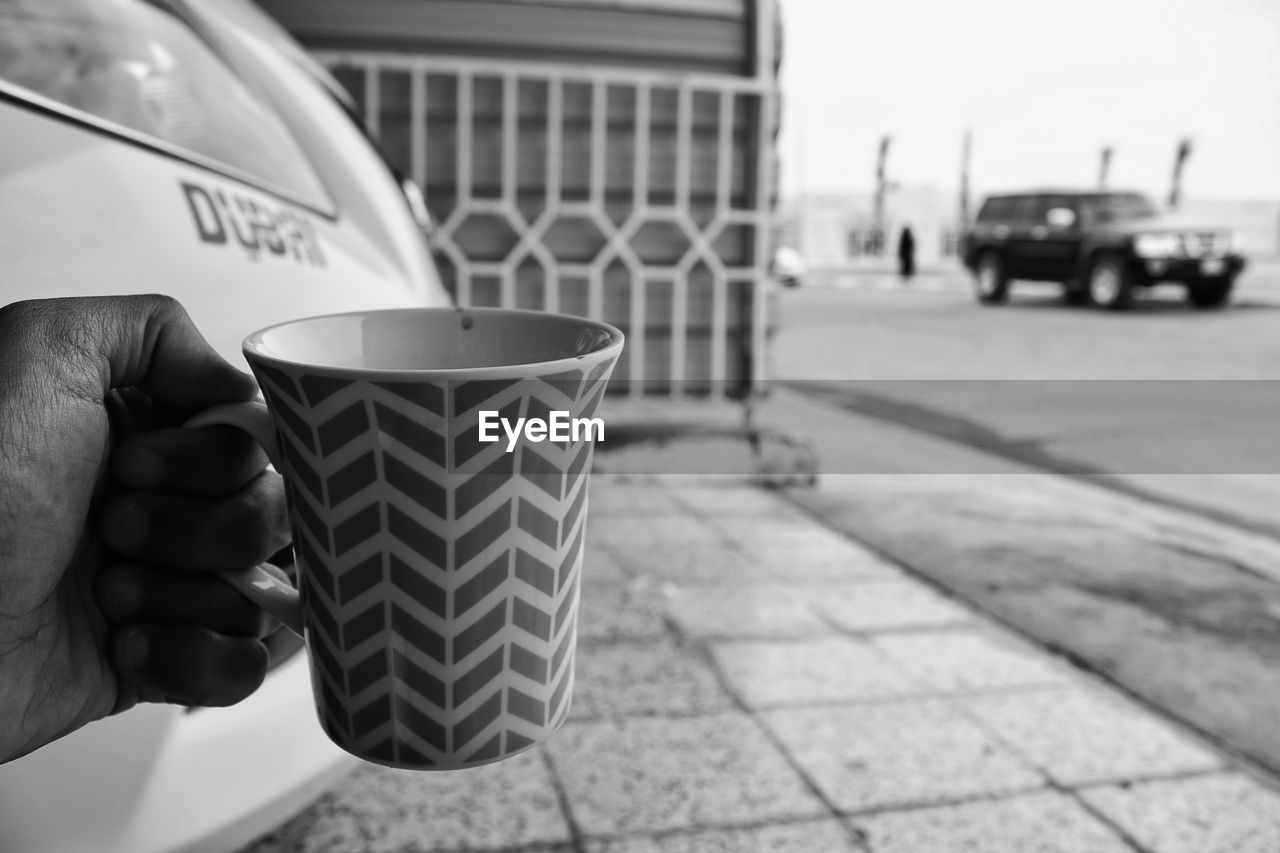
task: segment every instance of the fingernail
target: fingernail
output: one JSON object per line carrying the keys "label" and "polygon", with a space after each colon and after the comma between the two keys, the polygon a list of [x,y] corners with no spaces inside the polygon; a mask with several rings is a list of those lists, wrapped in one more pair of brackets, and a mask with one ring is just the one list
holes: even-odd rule
{"label": "fingernail", "polygon": [[163,468],[161,458],[152,450],[145,448],[138,448],[127,455],[119,464],[118,468],[121,478],[130,485],[138,487],[145,487],[157,485],[162,481]]}
{"label": "fingernail", "polygon": [[121,654],[126,665],[131,669],[137,670],[142,668],[145,664],[149,651],[150,642],[146,634],[136,630],[127,633],[121,642]]}
{"label": "fingernail", "polygon": [[126,502],[114,506],[106,513],[103,523],[103,533],[109,545],[119,550],[128,550],[138,547],[145,539],[148,527],[146,511],[136,503]]}

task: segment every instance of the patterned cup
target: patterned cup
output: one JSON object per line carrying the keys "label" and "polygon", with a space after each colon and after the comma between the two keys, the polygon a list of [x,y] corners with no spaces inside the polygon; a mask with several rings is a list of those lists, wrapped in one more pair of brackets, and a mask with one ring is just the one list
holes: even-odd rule
{"label": "patterned cup", "polygon": [[[187,425],[232,424],[254,434],[284,477],[298,569],[297,592],[259,568],[227,579],[305,637],[319,719],[334,743],[360,758],[394,767],[453,770],[499,761],[546,739],[565,719],[570,705],[590,463],[596,430],[588,429],[623,344],[622,332],[598,322],[539,312],[490,309],[404,309],[302,319],[262,330],[247,337],[243,348],[267,402],[218,407],[202,413]],[[513,431],[520,418],[549,425]]]}

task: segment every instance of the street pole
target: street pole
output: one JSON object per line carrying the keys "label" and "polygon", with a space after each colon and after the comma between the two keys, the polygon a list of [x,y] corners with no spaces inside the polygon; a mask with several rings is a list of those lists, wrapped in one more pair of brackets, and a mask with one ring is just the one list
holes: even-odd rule
{"label": "street pole", "polygon": [[873,206],[873,234],[878,250],[877,254],[881,254],[887,241],[884,233],[885,215],[885,200],[887,184],[886,171],[886,162],[891,139],[890,135],[885,135],[880,139],[876,170],[876,185]]}
{"label": "street pole", "polygon": [[1105,146],[1101,149],[1100,156],[1100,164],[1098,182],[1098,190],[1104,190],[1107,188],[1109,172],[1114,149],[1110,146]]}
{"label": "street pole", "polygon": [[966,234],[969,226],[970,192],[970,170],[972,135],[971,131],[966,129],[963,136],[959,196],[959,219],[957,233],[961,235]]}
{"label": "street pole", "polygon": [[1179,142],[1176,154],[1171,189],[1168,201],[1168,205],[1171,210],[1176,209],[1180,203],[1182,177],[1185,163],[1192,152],[1192,140],[1184,136]]}

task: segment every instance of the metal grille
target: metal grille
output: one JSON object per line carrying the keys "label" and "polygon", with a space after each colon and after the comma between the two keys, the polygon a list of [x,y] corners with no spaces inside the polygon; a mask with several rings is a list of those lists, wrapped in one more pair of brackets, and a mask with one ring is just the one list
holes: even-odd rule
{"label": "metal grille", "polygon": [[368,130],[379,138],[388,156],[419,184],[437,226],[438,261],[459,304],[535,308],[579,314],[619,325],[628,334],[628,347],[614,379],[629,394],[743,396],[762,377],[776,95],[772,74],[751,78],[371,53],[320,53],[319,58],[359,98]]}
{"label": "metal grille", "polygon": [[1214,232],[1200,232],[1198,233],[1184,233],[1182,237],[1184,253],[1191,257],[1210,257],[1223,255],[1230,251],[1230,239],[1227,234]]}

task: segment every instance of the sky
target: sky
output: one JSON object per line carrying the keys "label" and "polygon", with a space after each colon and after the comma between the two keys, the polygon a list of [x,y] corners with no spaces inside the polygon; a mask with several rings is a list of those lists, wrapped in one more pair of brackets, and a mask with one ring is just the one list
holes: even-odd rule
{"label": "sky", "polygon": [[1191,136],[1195,148],[1183,174],[1185,196],[1280,199],[1280,0],[903,0],[781,0],[784,29],[782,132],[780,138],[783,194],[871,190],[879,138],[890,134],[889,177],[905,186],[957,187],[964,130],[973,131],[971,182],[974,193],[1031,186],[1095,186],[1101,147],[1114,147],[1109,185],[1167,195],[1178,138]]}

